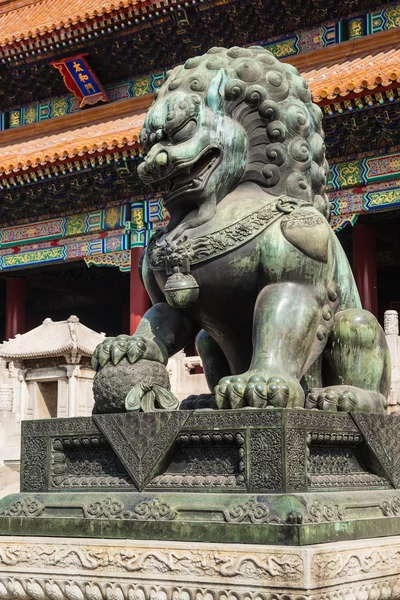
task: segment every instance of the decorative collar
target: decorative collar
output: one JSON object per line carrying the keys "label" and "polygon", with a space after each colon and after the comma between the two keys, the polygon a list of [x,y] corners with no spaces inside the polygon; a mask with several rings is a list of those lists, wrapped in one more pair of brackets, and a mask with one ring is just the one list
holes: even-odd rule
{"label": "decorative collar", "polygon": [[191,265],[197,264],[224,254],[237,248],[248,242],[285,214],[290,213],[301,206],[312,206],[310,202],[296,199],[285,196],[281,196],[272,200],[266,205],[261,208],[224,228],[211,233],[191,239],[185,236],[171,243],[166,239],[158,243],[162,231],[153,236],[147,249],[147,255],[150,268],[157,271],[164,270],[170,275],[177,267],[179,271],[189,272]]}

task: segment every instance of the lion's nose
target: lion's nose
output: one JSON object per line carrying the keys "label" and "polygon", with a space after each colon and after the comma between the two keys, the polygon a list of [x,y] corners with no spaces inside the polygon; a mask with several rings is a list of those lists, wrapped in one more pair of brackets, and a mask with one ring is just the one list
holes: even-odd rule
{"label": "lion's nose", "polygon": [[160,149],[158,152],[156,148],[152,148],[149,152],[144,161],[138,168],[138,174],[140,178],[146,179],[150,178],[151,179],[162,177],[167,169],[169,165],[169,160],[168,153],[164,150]]}
{"label": "lion's nose", "polygon": [[163,151],[161,151],[156,155],[155,159],[155,163],[158,168],[165,168],[168,164],[168,156],[167,152]]}

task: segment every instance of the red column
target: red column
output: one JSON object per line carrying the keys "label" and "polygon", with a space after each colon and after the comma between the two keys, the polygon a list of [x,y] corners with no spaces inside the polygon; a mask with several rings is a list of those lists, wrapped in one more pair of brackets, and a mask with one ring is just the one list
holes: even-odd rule
{"label": "red column", "polygon": [[23,334],[25,331],[25,315],[26,283],[24,279],[20,278],[8,278],[6,282],[6,340],[15,337],[16,334]]}
{"label": "red column", "polygon": [[377,285],[376,248],[375,225],[356,225],[353,229],[353,267],[354,275],[360,296],[363,308],[369,311],[377,317],[378,313]]}
{"label": "red column", "polygon": [[144,248],[139,247],[131,248],[131,260],[130,283],[130,335],[133,335],[136,330],[141,318],[150,306],[150,299],[140,279],[138,269],[139,262]]}

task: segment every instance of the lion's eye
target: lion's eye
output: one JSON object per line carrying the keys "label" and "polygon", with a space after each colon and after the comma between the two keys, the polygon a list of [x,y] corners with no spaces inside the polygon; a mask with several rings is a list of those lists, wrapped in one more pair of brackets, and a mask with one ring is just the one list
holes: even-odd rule
{"label": "lion's eye", "polygon": [[196,120],[190,119],[184,126],[170,136],[171,141],[176,144],[181,143],[192,137],[196,131],[197,127]]}

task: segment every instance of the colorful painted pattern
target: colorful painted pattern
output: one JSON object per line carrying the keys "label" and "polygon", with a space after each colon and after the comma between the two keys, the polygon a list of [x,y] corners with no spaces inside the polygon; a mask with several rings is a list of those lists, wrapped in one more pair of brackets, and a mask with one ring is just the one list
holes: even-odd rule
{"label": "colorful painted pattern", "polygon": [[395,152],[387,155],[361,158],[353,160],[331,164],[329,183],[328,184],[330,189],[337,190],[395,178],[400,176],[400,152]]}
{"label": "colorful painted pattern", "polygon": [[103,266],[108,267],[118,267],[120,271],[125,272],[129,272],[131,267],[131,254],[129,250],[128,251],[114,252],[106,254],[101,254],[90,257],[84,258],[85,262],[88,267],[94,266],[101,267]]}
{"label": "colorful painted pattern", "polygon": [[[116,266],[125,271],[130,271],[130,260],[129,251],[131,247],[147,245],[154,231],[165,226],[168,222],[169,216],[163,205],[161,196],[147,195],[135,199],[132,203],[119,206],[111,206],[103,209],[82,214],[71,215],[39,222],[0,228],[0,270],[16,269],[26,267],[84,259],[89,266]],[[127,220],[130,212],[131,220]]]}
{"label": "colorful painted pattern", "polygon": [[26,245],[21,247],[15,246],[11,249],[7,248],[0,249],[0,270],[16,269],[21,268],[41,265],[42,264],[76,260],[81,260],[89,256],[125,251],[129,249],[129,237],[123,229],[107,232],[103,232],[71,238],[60,238],[59,240],[42,242]]}
{"label": "colorful painted pattern", "polygon": [[112,206],[108,208],[88,213],[68,216],[30,224],[18,225],[10,227],[5,227],[0,229],[0,248],[5,248],[18,245],[22,245],[45,241],[60,239],[71,236],[75,236],[100,231],[106,231],[123,228],[127,218],[129,206],[124,204],[123,206]]}
{"label": "colorful painted pattern", "polygon": [[334,218],[348,218],[354,215],[381,210],[396,208],[400,206],[400,179],[390,180],[349,189],[329,192],[329,197],[332,208],[332,214]]}
{"label": "colorful painted pattern", "polygon": [[346,217],[332,217],[330,222],[332,229],[336,232],[342,230],[345,226],[349,225],[354,226],[355,222],[357,221],[358,215],[359,214],[352,214]]}
{"label": "colorful painted pattern", "polygon": [[358,112],[376,107],[374,108],[388,106],[394,103],[397,103],[400,96],[400,88],[395,89],[389,89],[375,93],[371,92],[371,93],[361,97],[357,97],[345,100],[338,98],[334,100],[340,100],[339,102],[333,101],[328,104],[320,105],[325,115],[331,117],[338,114],[341,115],[347,113]]}
{"label": "colorful painted pattern", "polygon": [[335,22],[333,21],[309,30],[304,30],[285,37],[270,38],[256,42],[263,46],[271,52],[278,58],[284,58],[308,52],[326,47],[343,41],[343,24],[341,21]]}
{"label": "colorful painted pattern", "polygon": [[126,230],[130,236],[130,248],[146,246],[155,230],[165,227],[167,225],[169,218],[168,212],[163,205],[162,196],[150,198],[147,200],[137,200],[131,204],[131,220],[126,223]]}
{"label": "colorful painted pattern", "polygon": [[[144,247],[149,241],[154,232],[168,223],[168,213],[164,207],[161,196],[149,196],[135,199],[130,205],[116,206],[80,215],[74,215],[27,225],[3,228],[0,232],[1,237],[0,252],[0,270],[9,270],[46,264],[85,259],[87,266],[113,266],[125,271],[130,271],[130,258],[129,249],[133,247]],[[353,225],[359,214],[391,208],[400,207],[400,176],[396,179],[381,181],[348,189],[329,191],[329,198],[332,205],[332,227],[336,232],[348,224]],[[375,161],[392,157],[368,157],[370,173],[378,173],[378,181],[383,167],[375,167]],[[128,222],[129,207],[131,216]],[[389,166],[396,163],[388,162]]]}
{"label": "colorful painted pattern", "polygon": [[[0,229],[0,270],[11,270],[29,266],[85,259],[89,266],[114,266],[124,270],[130,270],[128,256],[130,248],[146,246],[155,230],[166,226],[169,217],[160,195],[149,194],[136,197],[121,206],[115,205],[81,214],[74,214],[33,223],[21,224]],[[332,206],[332,226],[335,231],[355,222],[358,214],[400,207],[400,147],[393,147],[391,153],[381,156],[375,151],[353,157],[347,161],[332,161],[329,196]]]}

